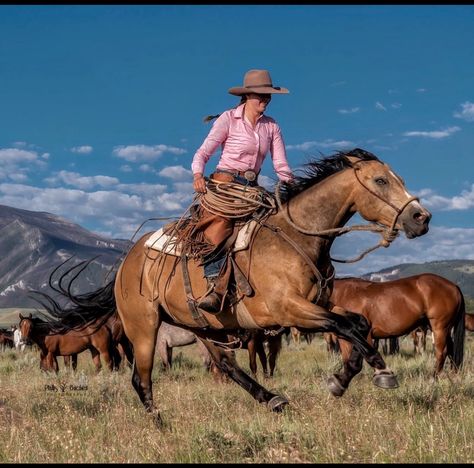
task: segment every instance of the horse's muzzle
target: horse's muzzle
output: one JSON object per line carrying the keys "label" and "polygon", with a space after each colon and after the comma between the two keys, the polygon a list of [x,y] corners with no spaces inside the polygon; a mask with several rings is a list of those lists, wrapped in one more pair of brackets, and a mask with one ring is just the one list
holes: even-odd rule
{"label": "horse's muzzle", "polygon": [[429,223],[432,216],[430,212],[422,207],[419,203],[414,203],[407,206],[399,216],[399,222],[408,239],[411,239],[426,234],[429,229]]}

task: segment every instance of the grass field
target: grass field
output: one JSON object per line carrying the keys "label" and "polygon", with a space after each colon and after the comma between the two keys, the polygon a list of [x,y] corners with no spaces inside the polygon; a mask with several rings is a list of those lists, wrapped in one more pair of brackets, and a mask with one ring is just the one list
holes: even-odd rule
{"label": "grass field", "polygon": [[[30,350],[22,354],[11,351],[0,353],[0,462],[9,463],[123,462],[180,463],[351,463],[355,462],[380,463],[474,463],[474,334],[466,338],[465,366],[459,375],[449,373],[435,382],[431,378],[434,361],[429,340],[429,354],[414,357],[409,339],[402,340],[400,355],[386,357],[389,366],[396,371],[401,386],[394,390],[382,390],[371,383],[372,371],[366,366],[341,399],[329,395],[325,383],[327,376],[339,367],[339,357],[327,354],[322,338],[318,337],[310,344],[285,344],[277,364],[276,377],[263,381],[266,387],[286,396],[291,404],[282,414],[272,413],[234,383],[218,383],[201,366],[195,345],[175,349],[174,369],[166,374],[155,364],[154,377],[154,398],[166,425],[158,430],[143,408],[131,384],[131,370],[126,368],[114,373],[103,371],[96,376],[89,353],[79,355],[79,368],[77,374],[62,369],[57,376],[40,372],[38,351]],[[246,351],[238,351],[238,361],[248,371],[248,361]]]}

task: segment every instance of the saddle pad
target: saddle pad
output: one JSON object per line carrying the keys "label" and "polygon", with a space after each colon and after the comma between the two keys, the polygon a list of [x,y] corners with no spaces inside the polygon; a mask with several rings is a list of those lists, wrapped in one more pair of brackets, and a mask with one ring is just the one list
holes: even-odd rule
{"label": "saddle pad", "polygon": [[[181,256],[181,250],[180,245],[178,245],[173,237],[164,233],[162,228],[161,228],[150,236],[145,243],[145,247],[174,256]],[[243,225],[240,229],[237,236],[233,249],[234,252],[246,249],[249,245],[253,233],[258,223],[254,220],[252,220]]]}

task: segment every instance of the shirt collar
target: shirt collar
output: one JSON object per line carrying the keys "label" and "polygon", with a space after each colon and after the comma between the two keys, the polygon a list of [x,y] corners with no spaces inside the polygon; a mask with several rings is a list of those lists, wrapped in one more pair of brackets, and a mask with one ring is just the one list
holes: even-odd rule
{"label": "shirt collar", "polygon": [[[245,102],[237,107],[234,113],[234,117],[242,119],[244,117],[243,112],[244,114],[244,110]],[[258,117],[257,122],[258,122],[266,115],[264,114],[263,114]]]}

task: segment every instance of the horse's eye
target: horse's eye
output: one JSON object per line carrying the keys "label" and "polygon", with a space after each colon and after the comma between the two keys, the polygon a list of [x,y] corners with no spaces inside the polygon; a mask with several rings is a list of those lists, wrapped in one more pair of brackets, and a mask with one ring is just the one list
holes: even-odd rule
{"label": "horse's eye", "polygon": [[378,185],[385,185],[387,184],[387,180],[383,178],[380,177],[380,178],[375,179],[375,183]]}

